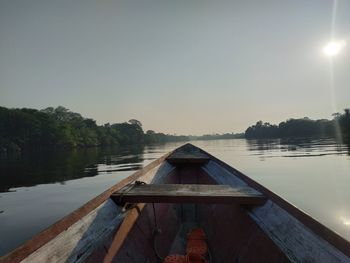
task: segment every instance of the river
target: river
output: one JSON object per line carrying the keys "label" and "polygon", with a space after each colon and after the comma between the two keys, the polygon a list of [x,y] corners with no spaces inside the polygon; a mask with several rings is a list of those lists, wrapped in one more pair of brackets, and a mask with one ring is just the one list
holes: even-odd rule
{"label": "river", "polygon": [[[105,190],[116,183],[157,158],[179,146],[184,143],[168,143],[161,145],[125,147],[104,149],[96,148],[80,150],[31,153],[4,156],[0,156],[0,255],[5,254]],[[350,241],[350,149],[349,145],[339,143],[331,139],[267,140],[263,141],[253,140],[236,139],[230,140],[195,141],[190,143],[200,147],[259,182]]]}

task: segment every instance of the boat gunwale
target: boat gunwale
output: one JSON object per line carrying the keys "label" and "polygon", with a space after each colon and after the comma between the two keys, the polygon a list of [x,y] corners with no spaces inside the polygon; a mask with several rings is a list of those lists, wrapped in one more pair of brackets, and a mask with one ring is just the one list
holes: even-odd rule
{"label": "boat gunwale", "polygon": [[321,223],[308,214],[278,195],[254,180],[238,170],[207,152],[202,149],[198,147],[203,153],[208,155],[212,161],[214,161],[229,171],[234,172],[232,173],[247,184],[247,185],[252,187],[266,196],[268,201],[270,200],[285,210],[290,214],[323,239],[329,243],[348,257],[350,257],[350,242],[341,236],[336,232],[330,229],[326,226]]}
{"label": "boat gunwale", "polygon": [[0,257],[0,263],[11,262],[19,262],[21,261],[52,240],[58,235],[87,215],[104,202],[110,198],[111,194],[144,175],[154,168],[162,164],[174,151],[174,150],[167,153],[143,167],[142,169],[138,170],[129,176],[123,179],[111,187],[72,212],[60,219],[56,222],[35,235],[30,239],[24,242],[24,243],[8,253]]}
{"label": "boat gunwale", "polygon": [[252,179],[233,167],[200,148],[189,143],[187,143],[165,154],[129,176],[125,178],[102,193],[89,201],[82,206],[39,233],[14,250],[5,255],[0,258],[0,262],[19,262],[53,239],[59,234],[65,230],[95,209],[109,198],[113,192],[118,190],[131,182],[135,181],[140,177],[159,165],[166,161],[167,157],[171,155],[175,151],[183,147],[190,145],[198,149],[203,153],[208,155],[211,161],[216,162],[234,175],[245,182],[249,186],[264,194],[266,197],[286,211],[323,239],[347,256],[350,257],[350,242],[309,215],[262,185]]}

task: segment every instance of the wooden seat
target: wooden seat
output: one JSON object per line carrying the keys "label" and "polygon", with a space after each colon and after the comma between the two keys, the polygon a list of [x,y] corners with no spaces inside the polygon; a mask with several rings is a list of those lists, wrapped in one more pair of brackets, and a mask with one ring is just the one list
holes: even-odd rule
{"label": "wooden seat", "polygon": [[134,185],[131,187],[126,187],[112,194],[111,197],[115,202],[124,203],[204,203],[229,204],[233,203],[241,205],[262,205],[266,200],[265,196],[250,187],[233,187],[226,185],[210,185],[188,184],[144,184],[140,185]]}
{"label": "wooden seat", "polygon": [[169,163],[178,165],[179,164],[197,164],[199,165],[207,163],[210,159],[209,156],[200,152],[182,152],[178,151],[180,152],[175,152],[168,157],[167,160]]}

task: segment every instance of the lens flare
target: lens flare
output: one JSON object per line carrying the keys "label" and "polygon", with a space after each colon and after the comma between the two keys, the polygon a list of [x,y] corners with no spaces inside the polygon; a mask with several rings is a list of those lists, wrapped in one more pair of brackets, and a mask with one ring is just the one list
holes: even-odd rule
{"label": "lens flare", "polygon": [[328,56],[331,57],[338,55],[345,46],[345,41],[331,41],[325,45],[323,49],[323,53]]}
{"label": "lens flare", "polygon": [[350,218],[344,217],[340,217],[340,218],[342,222],[345,226],[350,226]]}

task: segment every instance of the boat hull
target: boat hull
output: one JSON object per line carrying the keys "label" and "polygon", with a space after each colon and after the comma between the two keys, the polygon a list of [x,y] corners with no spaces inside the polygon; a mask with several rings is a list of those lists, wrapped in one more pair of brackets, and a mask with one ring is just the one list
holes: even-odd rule
{"label": "boat hull", "polygon": [[[64,218],[0,260],[2,262],[155,262],[169,254],[184,254],[185,234],[193,227],[200,226],[206,232],[210,255],[210,262],[350,262],[350,246],[349,242],[267,189],[240,172],[195,146],[187,144],[155,161],[112,187],[71,214]],[[127,189],[137,180],[150,184],[177,184],[224,185],[249,188],[265,196],[266,202],[254,205],[234,203],[218,204],[207,200],[207,204],[201,204],[194,199],[194,203],[142,203],[132,205],[127,209],[111,198],[112,194],[123,189]]]}

